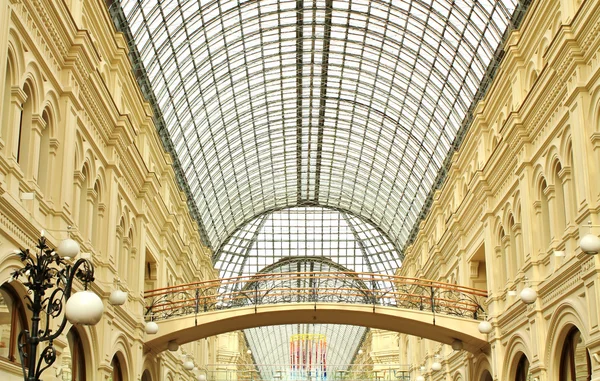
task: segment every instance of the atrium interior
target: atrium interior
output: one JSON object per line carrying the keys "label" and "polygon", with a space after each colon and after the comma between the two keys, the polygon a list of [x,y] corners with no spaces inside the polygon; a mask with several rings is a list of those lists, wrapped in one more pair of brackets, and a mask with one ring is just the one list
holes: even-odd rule
{"label": "atrium interior", "polygon": [[0,381],[98,381],[600,381],[600,155],[600,1],[585,0],[0,0],[0,273]]}

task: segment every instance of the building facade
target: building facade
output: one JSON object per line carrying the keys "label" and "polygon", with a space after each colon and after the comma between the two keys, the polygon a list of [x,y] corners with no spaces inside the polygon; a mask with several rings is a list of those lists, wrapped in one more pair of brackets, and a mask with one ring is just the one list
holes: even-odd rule
{"label": "building facade", "polygon": [[[92,258],[97,272],[92,289],[105,300],[105,314],[95,327],[69,327],[56,343],[60,356],[44,380],[188,380],[199,373],[181,368],[182,354],[192,359],[200,370],[220,362],[235,368],[252,360],[238,332],[182,346],[177,352],[146,352],[144,291],[182,283],[219,278],[177,181],[170,156],[165,152],[153,121],[151,108],[142,95],[131,66],[127,41],[114,27],[104,0],[0,0],[0,89],[4,89],[0,109],[0,270],[0,379],[22,379],[15,334],[27,323],[28,311],[23,307],[24,286],[7,280],[20,264],[13,250],[33,247],[43,229],[53,247],[70,234]],[[411,380],[420,375],[432,380],[600,380],[599,283],[600,259],[581,252],[578,239],[589,232],[600,233],[600,2],[591,0],[533,0],[520,28],[511,32],[504,47],[505,54],[492,85],[476,109],[473,122],[429,211],[397,274],[439,280],[488,290],[486,309],[494,330],[489,334],[490,349],[475,355],[405,334],[373,330],[366,336],[363,352],[354,358],[357,364],[373,371],[380,364],[409,364]],[[116,287],[129,293],[125,306],[110,306],[107,298]],[[529,306],[521,302],[517,294],[527,286],[537,291],[537,300]],[[440,361],[443,370],[431,371],[431,364]]]}

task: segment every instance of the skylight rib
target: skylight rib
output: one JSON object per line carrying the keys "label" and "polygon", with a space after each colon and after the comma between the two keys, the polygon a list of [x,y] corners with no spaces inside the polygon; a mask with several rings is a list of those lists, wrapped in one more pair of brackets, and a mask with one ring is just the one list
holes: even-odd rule
{"label": "skylight rib", "polygon": [[307,203],[345,210],[375,222],[400,249],[406,244],[446,161],[485,75],[518,4],[517,0],[372,0],[296,0],[224,1],[187,0],[173,1],[125,0],[120,3],[172,141],[210,243],[217,251],[242,224],[268,211]]}
{"label": "skylight rib", "polygon": [[326,258],[336,264],[357,272],[370,272],[392,274],[401,264],[401,256],[396,250],[393,244],[380,229],[361,218],[338,210],[312,206],[305,206],[272,211],[266,213],[248,222],[235,232],[215,255],[215,268],[220,271],[220,278],[253,275],[284,258],[301,256],[305,257]]}

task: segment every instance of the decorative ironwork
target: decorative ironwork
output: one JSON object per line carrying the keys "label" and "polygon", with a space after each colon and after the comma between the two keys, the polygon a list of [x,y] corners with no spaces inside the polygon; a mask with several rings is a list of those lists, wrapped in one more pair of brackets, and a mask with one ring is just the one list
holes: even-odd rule
{"label": "decorative ironwork", "polygon": [[283,272],[261,273],[251,276],[244,276],[199,282],[149,291],[145,293],[147,304],[147,315],[155,320],[161,320],[176,316],[181,316],[223,309],[285,303],[326,303],[367,304],[375,306],[386,306],[427,311],[434,313],[479,319],[484,311],[482,302],[487,296],[487,291],[431,280],[371,273],[328,271],[316,272]]}
{"label": "decorative ironwork", "polygon": [[[51,322],[63,314],[64,306],[71,295],[74,278],[79,279],[87,290],[87,284],[94,281],[94,267],[90,260],[80,258],[72,265],[65,258],[61,258],[48,244],[45,236],[39,238],[37,246],[38,252],[32,253],[29,249],[21,250],[16,254],[24,264],[24,267],[13,272],[12,279],[25,278],[22,284],[29,290],[26,299],[28,309],[32,312],[31,325],[31,331],[25,329],[18,335],[19,351],[25,381],[39,380],[40,375],[54,363],[57,356],[53,343],[62,333],[66,325],[67,320],[64,315],[58,328],[54,332],[51,326]],[[37,359],[37,351],[39,343],[46,343],[40,354]],[[45,321],[40,324],[42,311],[46,315]],[[52,290],[49,296],[45,296],[48,290]]]}

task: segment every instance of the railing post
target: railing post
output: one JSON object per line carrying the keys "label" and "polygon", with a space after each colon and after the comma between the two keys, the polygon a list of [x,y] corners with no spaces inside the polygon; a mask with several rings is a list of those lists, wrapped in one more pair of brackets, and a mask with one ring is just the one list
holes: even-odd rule
{"label": "railing post", "polygon": [[255,283],[254,288],[255,286],[255,313],[257,312],[258,300],[258,283]]}
{"label": "railing post", "polygon": [[435,294],[434,296],[435,290],[432,284],[430,287],[431,295],[431,308],[433,316],[433,325],[435,325]]}
{"label": "railing post", "polygon": [[197,316],[199,312],[199,290],[200,289],[196,288],[195,293],[195,326],[197,326]]}

